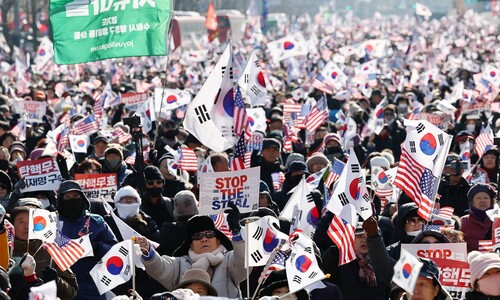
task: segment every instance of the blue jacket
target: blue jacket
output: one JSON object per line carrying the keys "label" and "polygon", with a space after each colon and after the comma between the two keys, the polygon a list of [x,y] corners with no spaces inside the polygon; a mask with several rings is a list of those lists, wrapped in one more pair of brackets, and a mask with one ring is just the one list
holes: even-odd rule
{"label": "blue jacket", "polygon": [[77,279],[79,288],[77,295],[74,299],[106,299],[105,295],[101,296],[92,278],[89,273],[96,264],[109,250],[117,241],[112,231],[101,216],[89,213],[77,219],[69,219],[62,216],[59,217],[63,223],[61,231],[65,235],[72,239],[80,238],[79,233],[89,233],[92,246],[94,253],[94,257],[86,257],[77,261],[72,267]]}

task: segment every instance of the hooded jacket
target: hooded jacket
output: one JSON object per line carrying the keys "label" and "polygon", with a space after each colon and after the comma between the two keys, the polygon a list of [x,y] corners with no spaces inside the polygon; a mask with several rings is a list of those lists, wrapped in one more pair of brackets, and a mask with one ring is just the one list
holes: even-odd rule
{"label": "hooded jacket", "polygon": [[71,191],[78,191],[83,201],[85,201],[84,210],[79,218],[73,219],[60,215],[59,218],[62,223],[62,227],[61,232],[68,237],[72,239],[80,238],[80,236],[88,233],[93,248],[94,256],[82,258],[75,263],[72,268],[77,278],[79,287],[77,295],[74,299],[106,299],[105,295],[100,295],[92,278],[89,273],[96,264],[109,250],[117,241],[112,231],[102,217],[98,215],[89,213],[90,202],[83,193],[79,184],[76,181],[68,180],[61,184],[58,193],[58,197],[59,201],[58,210],[60,209],[60,203],[64,193]]}
{"label": "hooded jacket", "polygon": [[395,242],[387,247],[390,256],[396,260],[398,260],[400,256],[401,243],[410,243],[413,241],[414,237],[407,234],[405,230],[405,225],[407,220],[412,217],[417,216],[418,207],[415,203],[411,202],[412,203],[405,203],[399,207],[398,212],[393,221],[395,229],[394,236]]}

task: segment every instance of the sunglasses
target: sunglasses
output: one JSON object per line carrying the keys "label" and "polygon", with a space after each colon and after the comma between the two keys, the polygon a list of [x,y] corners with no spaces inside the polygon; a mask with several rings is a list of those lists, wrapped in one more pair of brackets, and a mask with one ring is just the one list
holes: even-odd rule
{"label": "sunglasses", "polygon": [[145,182],[149,185],[154,185],[155,183],[159,185],[162,184],[163,184],[163,180],[159,179],[157,180],[148,180]]}
{"label": "sunglasses", "polygon": [[409,218],[411,219],[407,219],[406,222],[407,223],[411,225],[417,225],[415,224],[422,225],[426,223],[427,222],[423,219],[419,218]]}
{"label": "sunglasses", "polygon": [[215,231],[209,230],[210,231],[200,232],[193,234],[192,239],[193,240],[200,240],[204,237],[208,238],[212,238],[216,237],[216,235]]}

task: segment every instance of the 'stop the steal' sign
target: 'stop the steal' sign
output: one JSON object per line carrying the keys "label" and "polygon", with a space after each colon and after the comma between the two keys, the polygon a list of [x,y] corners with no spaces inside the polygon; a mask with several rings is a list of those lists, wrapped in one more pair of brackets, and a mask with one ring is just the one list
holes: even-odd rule
{"label": "'stop the steal' sign", "polygon": [[247,212],[258,209],[258,203],[260,180],[260,167],[256,167],[235,171],[224,172],[204,173],[200,173],[200,203],[199,210],[200,214],[218,214],[229,208],[229,202],[233,202],[243,214]]}

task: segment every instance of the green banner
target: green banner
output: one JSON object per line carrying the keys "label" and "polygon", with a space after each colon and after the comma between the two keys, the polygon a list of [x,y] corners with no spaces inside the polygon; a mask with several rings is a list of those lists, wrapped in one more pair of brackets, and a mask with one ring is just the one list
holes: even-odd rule
{"label": "green banner", "polygon": [[74,64],[112,58],[135,56],[161,56],[167,54],[166,43],[167,30],[173,11],[171,0],[50,0],[50,17],[53,33],[55,55],[54,59],[57,64]]}

